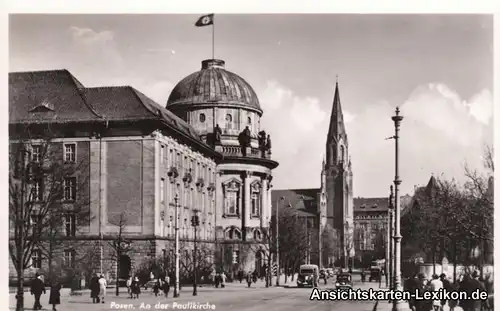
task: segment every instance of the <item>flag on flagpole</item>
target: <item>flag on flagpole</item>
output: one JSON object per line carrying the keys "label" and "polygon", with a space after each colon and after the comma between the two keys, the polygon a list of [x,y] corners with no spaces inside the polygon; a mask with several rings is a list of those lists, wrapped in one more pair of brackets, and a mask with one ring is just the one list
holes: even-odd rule
{"label": "flag on flagpole", "polygon": [[214,19],[214,14],[207,14],[209,15],[204,15],[199,18],[195,24],[195,26],[200,27],[211,25],[213,25]]}

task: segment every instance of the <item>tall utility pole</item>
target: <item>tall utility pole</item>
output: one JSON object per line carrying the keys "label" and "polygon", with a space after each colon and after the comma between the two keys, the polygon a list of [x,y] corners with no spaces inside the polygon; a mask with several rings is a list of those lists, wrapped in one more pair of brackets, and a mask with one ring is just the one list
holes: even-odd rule
{"label": "tall utility pole", "polygon": [[193,296],[197,296],[197,257],[198,253],[197,250],[197,234],[199,223],[199,216],[197,215],[198,211],[199,210],[194,210],[195,215],[193,217],[192,215],[192,220],[191,220],[194,231],[194,244],[193,265]]}
{"label": "tall utility pole", "polygon": [[[279,202],[277,199],[276,204],[276,221],[275,225],[276,235],[276,262],[277,270],[276,274],[277,274],[276,282],[276,286],[280,286],[279,280],[280,278],[280,272],[279,251],[279,209],[278,204],[279,206]],[[281,197],[280,200],[282,202],[284,201],[284,197]]]}
{"label": "tall utility pole", "polygon": [[174,292],[173,296],[178,298],[180,294],[179,291],[179,270],[180,266],[179,259],[179,216],[179,188],[180,184],[178,182],[179,173],[175,167],[172,167],[167,174],[174,189],[171,190],[175,191],[174,204],[174,218],[175,239],[174,243],[175,251],[175,277]]}
{"label": "tall utility pole", "polygon": [[[399,135],[400,125],[403,117],[399,115],[400,111],[398,106],[395,111],[396,115],[392,117],[395,128],[395,134],[394,138],[395,142],[395,178],[394,183],[395,189],[394,193],[395,217],[394,249],[395,253],[395,257],[394,270],[395,270],[394,285],[394,290],[402,291],[401,268],[401,246],[400,221],[401,211],[399,193],[399,188],[401,181],[399,178]],[[397,299],[393,299],[393,311],[399,311],[408,310],[408,307],[405,301]]]}

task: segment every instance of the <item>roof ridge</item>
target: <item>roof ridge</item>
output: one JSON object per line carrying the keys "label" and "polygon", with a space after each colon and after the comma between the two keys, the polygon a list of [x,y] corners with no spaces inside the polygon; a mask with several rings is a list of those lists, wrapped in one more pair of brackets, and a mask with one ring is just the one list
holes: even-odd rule
{"label": "roof ridge", "polygon": [[25,74],[34,73],[53,72],[60,72],[64,71],[70,73],[68,69],[62,68],[63,69],[41,70],[37,70],[19,71],[12,71],[8,73],[11,74],[18,74],[27,73]]}
{"label": "roof ridge", "polygon": [[[123,88],[128,88],[133,94],[136,98],[146,110],[147,111],[154,116],[159,119],[161,119],[161,115],[159,116],[157,112],[154,112],[145,104],[140,95],[144,96],[152,101],[156,103],[156,102],[143,93],[131,86],[128,86]],[[159,104],[157,105],[161,107]]]}

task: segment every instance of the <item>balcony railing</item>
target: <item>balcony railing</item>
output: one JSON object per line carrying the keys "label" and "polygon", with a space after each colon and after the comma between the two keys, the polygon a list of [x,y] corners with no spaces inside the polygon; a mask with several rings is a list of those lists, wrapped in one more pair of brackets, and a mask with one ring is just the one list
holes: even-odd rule
{"label": "balcony railing", "polygon": [[263,159],[271,159],[271,153],[259,149],[254,147],[250,147],[244,148],[240,146],[216,146],[216,150],[220,152],[225,156],[236,157],[262,158]]}

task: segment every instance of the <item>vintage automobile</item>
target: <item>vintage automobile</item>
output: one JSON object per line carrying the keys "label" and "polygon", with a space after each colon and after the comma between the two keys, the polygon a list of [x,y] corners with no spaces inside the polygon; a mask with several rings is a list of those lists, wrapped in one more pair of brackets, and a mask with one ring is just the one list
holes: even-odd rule
{"label": "vintage automobile", "polygon": [[335,286],[336,286],[336,289],[352,289],[353,287],[352,279],[351,274],[347,273],[341,273],[337,275]]}
{"label": "vintage automobile", "polygon": [[315,279],[317,284],[317,282],[319,277],[319,269],[317,265],[304,264],[306,265],[300,265],[297,281],[297,287],[302,287],[309,286],[314,287],[318,285],[314,283]]}

